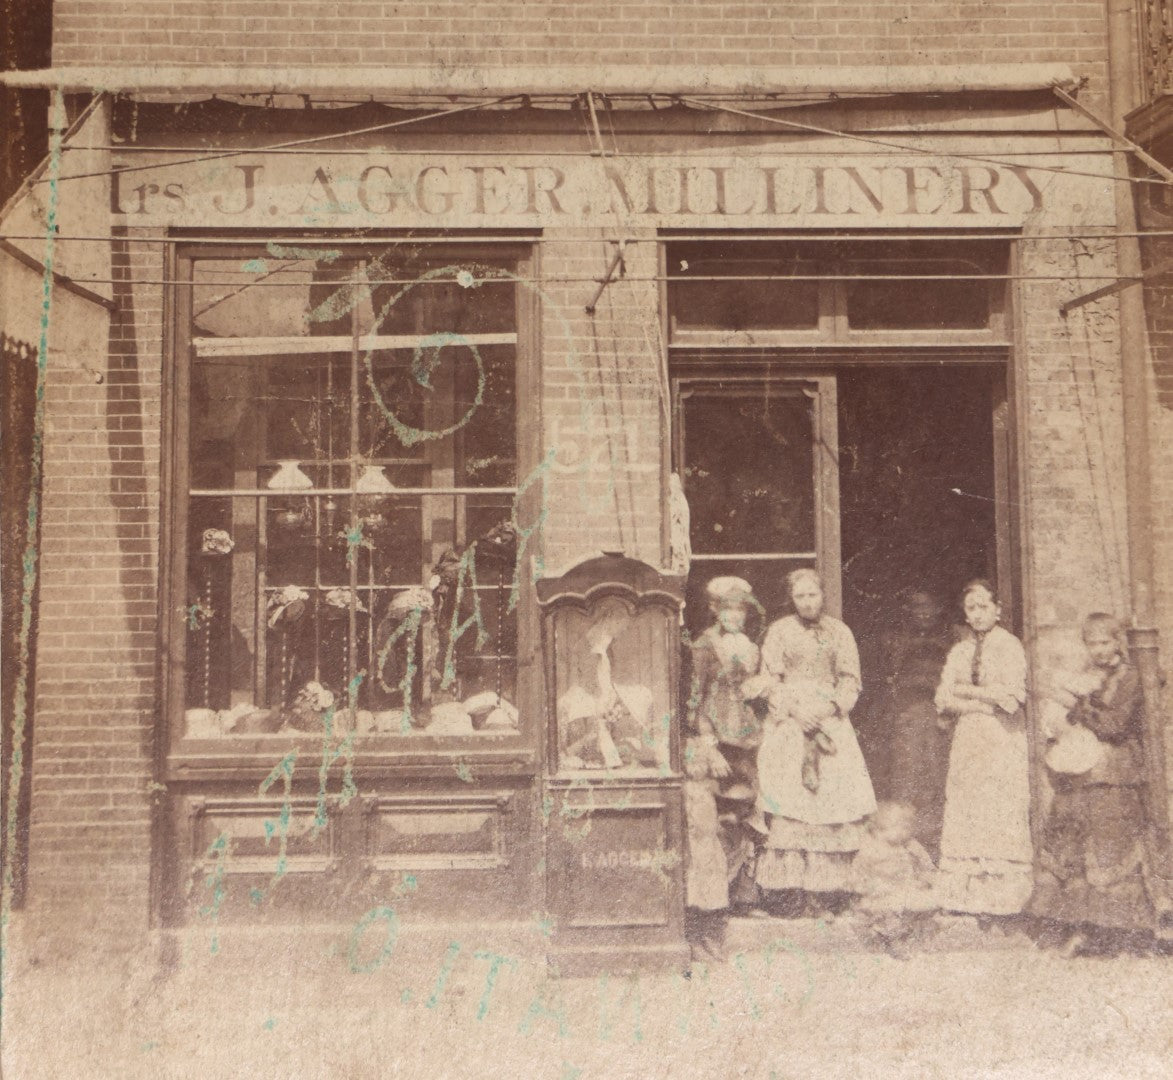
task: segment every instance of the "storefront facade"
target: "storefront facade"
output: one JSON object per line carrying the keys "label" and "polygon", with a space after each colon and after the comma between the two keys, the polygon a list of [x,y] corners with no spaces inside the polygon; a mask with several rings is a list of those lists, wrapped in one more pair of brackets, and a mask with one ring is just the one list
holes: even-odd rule
{"label": "storefront facade", "polygon": [[[111,171],[106,202],[59,235],[66,252],[108,237],[115,311],[100,317],[100,365],[50,364],[46,375],[45,486],[28,904],[35,909],[91,865],[75,903],[154,927],[358,922],[394,898],[404,919],[518,922],[548,910],[551,838],[571,836],[582,822],[550,797],[569,768],[537,585],[607,551],[680,579],[687,632],[705,628],[704,583],[720,573],[746,577],[770,620],[786,612],[785,572],[816,566],[832,609],[855,630],[867,666],[908,594],[920,588],[951,604],[965,579],[989,577],[1039,669],[1065,650],[1087,611],[1128,609],[1119,338],[1113,297],[1062,314],[1059,305],[1116,277],[1111,142],[1047,91],[1016,74],[1001,91],[890,94],[845,102],[591,93],[453,109],[423,101],[399,109],[253,98],[155,101],[129,92],[104,101],[68,139]],[[679,820],[667,809],[590,851],[591,868],[622,873],[681,847]],[[615,684],[674,672],[676,640],[641,636]],[[888,734],[864,698],[857,720],[876,787],[885,790]],[[680,763],[649,733],[649,759],[623,763],[672,784]],[[669,733],[680,723],[676,688],[648,714]],[[69,149],[57,173],[62,208],[71,200]],[[30,197],[30,223],[49,210],[44,186]]]}

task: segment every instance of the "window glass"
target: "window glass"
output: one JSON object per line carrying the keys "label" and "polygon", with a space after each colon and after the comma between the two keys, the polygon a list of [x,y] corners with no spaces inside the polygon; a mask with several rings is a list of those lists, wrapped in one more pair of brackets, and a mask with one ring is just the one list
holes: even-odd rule
{"label": "window glass", "polygon": [[[390,268],[380,256],[281,260],[248,254],[196,261],[193,267],[187,505],[187,590],[184,603],[186,737],[223,739],[335,729],[366,735],[491,736],[516,732],[517,614],[509,606],[515,568],[509,523],[516,480],[516,306],[512,281],[470,285],[442,262],[413,257]],[[409,278],[417,283],[409,289],[385,281]],[[485,266],[483,276],[502,275],[504,267]]]}
{"label": "window glass", "polygon": [[800,393],[786,392],[768,383],[740,389],[727,388],[695,389],[683,397],[685,486],[692,515],[692,543],[694,554],[723,554],[759,549],[761,538],[768,538],[766,550],[781,552],[811,551],[814,546],[814,509],[812,416],[810,400]]}
{"label": "window glass", "polygon": [[867,276],[874,280],[848,280],[845,285],[847,317],[851,329],[984,329],[990,325],[992,291],[989,275],[1005,273],[1005,260],[992,245],[957,242],[948,245],[907,243],[896,245],[873,243],[844,247],[840,272],[847,278]]}
{"label": "window glass", "polygon": [[783,249],[750,244],[729,245],[725,244],[673,245],[669,252],[669,299],[671,316],[675,330],[695,330],[814,329],[818,324],[818,265],[811,252],[792,244]]}

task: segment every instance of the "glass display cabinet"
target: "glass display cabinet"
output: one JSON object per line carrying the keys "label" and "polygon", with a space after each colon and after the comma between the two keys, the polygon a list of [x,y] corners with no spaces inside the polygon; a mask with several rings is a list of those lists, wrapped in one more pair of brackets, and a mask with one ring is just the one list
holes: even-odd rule
{"label": "glass display cabinet", "polygon": [[547,901],[555,925],[549,954],[551,968],[566,976],[684,964],[688,958],[683,933],[684,840],[678,703],[680,622],[684,582],[620,554],[606,554],[581,563],[559,578],[538,581],[547,703]]}

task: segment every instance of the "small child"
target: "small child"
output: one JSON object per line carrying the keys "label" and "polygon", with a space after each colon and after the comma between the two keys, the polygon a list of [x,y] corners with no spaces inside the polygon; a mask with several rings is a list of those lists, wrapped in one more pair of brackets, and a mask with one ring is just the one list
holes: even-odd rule
{"label": "small child", "polygon": [[686,895],[688,936],[695,953],[716,960],[724,960],[724,939],[729,905],[728,868],[716,803],[719,781],[729,775],[729,765],[718,751],[715,736],[693,734],[686,740],[685,755],[684,805],[687,835]]}
{"label": "small child", "polygon": [[1047,744],[1045,763],[1053,773],[1079,775],[1090,771],[1103,758],[1103,750],[1095,736],[1086,728],[1070,719],[1072,711],[1078,703],[1103,687],[1106,671],[1093,663],[1090,658],[1085,658],[1084,663],[1076,668],[1058,671],[1052,677],[1040,705],[1039,714],[1040,725]]}
{"label": "small child", "polygon": [[688,730],[708,748],[698,758],[718,757],[721,764],[707,774],[721,803],[717,835],[724,849],[735,906],[751,906],[758,896],[751,874],[754,844],[744,826],[754,827],[751,818],[757,793],[756,757],[762,734],[762,721],[743,691],[743,683],[758,673],[761,652],[745,631],[750,608],[757,605],[750,584],[740,577],[719,576],[706,583],[705,595],[714,622],[690,644],[691,682],[687,719]]}
{"label": "small child", "polygon": [[937,908],[933,889],[934,864],[924,847],[913,838],[916,821],[916,807],[909,803],[882,802],[870,819],[853,866],[859,898],[856,906],[870,935],[896,958],[907,958],[909,944],[921,938],[931,927],[933,914]]}
{"label": "small child", "polygon": [[759,671],[760,651],[744,631],[748,610],[754,601],[751,586],[742,578],[723,576],[708,581],[705,595],[714,621],[691,645],[692,683],[689,706],[689,723],[693,731],[714,736],[731,768],[730,781],[747,789],[736,794],[726,790],[725,797],[753,799],[756,751],[761,739],[761,721],[742,693],[742,683]]}

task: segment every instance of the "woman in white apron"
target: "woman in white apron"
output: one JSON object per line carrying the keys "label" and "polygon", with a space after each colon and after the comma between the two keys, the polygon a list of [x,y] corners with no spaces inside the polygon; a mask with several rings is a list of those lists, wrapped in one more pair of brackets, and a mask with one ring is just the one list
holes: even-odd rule
{"label": "woman in white apron", "polygon": [[851,863],[860,846],[864,819],[876,809],[872,784],[849,717],[861,689],[858,648],[847,625],[824,613],[822,583],[816,571],[805,569],[790,574],[789,585],[795,613],[774,622],[767,631],[761,650],[762,673],[755,688],[769,701],[769,714],[758,758],[759,789],[758,804],[768,826],[768,834],[757,864],[756,881],[766,893],[813,893],[827,910],[841,910],[852,890]]}

